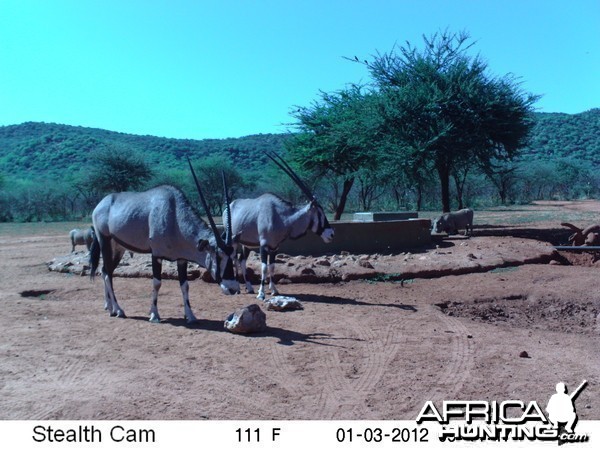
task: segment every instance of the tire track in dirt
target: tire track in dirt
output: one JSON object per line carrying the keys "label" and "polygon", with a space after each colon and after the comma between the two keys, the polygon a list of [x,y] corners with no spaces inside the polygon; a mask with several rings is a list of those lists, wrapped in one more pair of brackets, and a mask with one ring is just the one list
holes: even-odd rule
{"label": "tire track in dirt", "polygon": [[432,315],[444,324],[445,331],[451,334],[449,354],[450,360],[445,366],[443,372],[438,376],[434,387],[430,390],[428,398],[423,399],[423,403],[428,400],[436,402],[440,402],[444,400],[454,399],[461,390],[465,382],[469,378],[474,362],[474,351],[472,342],[468,336],[470,335],[469,331],[461,321],[436,310],[434,310]]}
{"label": "tire track in dirt", "polygon": [[[35,386],[41,391],[33,414],[30,419],[39,420],[62,419],[67,409],[72,408],[71,404],[89,396],[94,396],[98,389],[102,389],[103,380],[109,380],[112,374],[107,364],[98,363],[98,356],[103,348],[101,342],[90,346],[78,348],[56,358],[52,363],[45,366],[48,371],[46,380]],[[52,401],[48,400],[46,392],[52,392]],[[45,402],[51,403],[46,406],[38,407],[45,404]]]}
{"label": "tire track in dirt", "polygon": [[[58,413],[62,410],[61,406],[55,405],[48,405],[40,409],[34,408],[30,408],[36,411],[31,415],[27,417],[27,420],[31,420],[35,421],[44,420],[60,419],[59,415]],[[36,402],[36,405],[39,405],[39,402]]]}
{"label": "tire track in dirt", "polygon": [[[392,325],[380,332],[364,327],[356,327],[352,328],[357,336],[362,348],[352,349],[352,357],[349,363],[341,360],[341,349],[332,349],[322,353],[328,367],[326,371],[327,377],[322,387],[321,401],[317,408],[316,417],[323,419],[331,419],[364,417],[364,408],[370,394],[375,390],[377,385],[388,369],[390,364],[400,347],[398,333]],[[351,370],[348,374],[349,365]]]}

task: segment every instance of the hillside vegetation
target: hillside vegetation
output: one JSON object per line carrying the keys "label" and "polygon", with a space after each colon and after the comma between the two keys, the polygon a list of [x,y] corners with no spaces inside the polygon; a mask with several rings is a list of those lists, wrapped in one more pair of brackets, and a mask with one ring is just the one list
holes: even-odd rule
{"label": "hillside vegetation", "polygon": [[[290,195],[296,189],[283,179],[272,181],[273,170],[264,156],[265,151],[285,152],[285,141],[294,137],[289,134],[263,134],[227,139],[187,140],[134,135],[98,129],[55,124],[29,122],[23,124],[0,127],[0,220],[44,220],[83,217],[91,211],[102,192],[84,193],[80,183],[88,177],[97,155],[103,152],[138,155],[148,166],[154,175],[149,184],[180,179],[186,168],[186,154],[195,162],[213,161],[213,166],[226,164],[237,173],[239,182],[235,189],[235,195],[244,195],[267,189]],[[508,199],[513,202],[521,202],[544,198],[562,198],[597,197],[600,192],[600,178],[597,174],[600,163],[600,108],[577,114],[549,113],[536,113],[529,146],[523,149],[520,157],[513,163],[508,171],[512,188]],[[467,203],[474,206],[496,204],[500,201],[493,185],[482,173],[472,172],[466,182]],[[404,194],[382,192],[371,205],[373,209],[411,208],[411,186],[406,186]],[[438,193],[432,187],[425,195],[432,200],[424,205],[432,206]],[[315,182],[315,189],[326,190],[325,181]],[[356,198],[348,209],[358,209],[362,206]],[[48,207],[54,198],[58,204],[54,208]]]}
{"label": "hillside vegetation", "polygon": [[145,161],[156,170],[180,169],[186,154],[193,160],[204,158],[208,156],[225,156],[234,164],[245,170],[252,170],[265,159],[261,153],[266,150],[281,151],[286,136],[282,134],[262,134],[239,138],[195,140],[175,139],[119,133],[100,129],[45,123],[28,122],[18,125],[0,127],[0,172],[12,179],[36,178],[41,175],[60,179],[89,167],[90,158],[97,152],[108,150],[142,155]]}
{"label": "hillside vegetation", "polygon": [[579,114],[551,113],[535,113],[536,123],[533,129],[530,145],[522,151],[525,158],[530,157],[537,160],[548,160],[564,158],[589,162],[596,167],[600,164],[600,109],[596,108]]}

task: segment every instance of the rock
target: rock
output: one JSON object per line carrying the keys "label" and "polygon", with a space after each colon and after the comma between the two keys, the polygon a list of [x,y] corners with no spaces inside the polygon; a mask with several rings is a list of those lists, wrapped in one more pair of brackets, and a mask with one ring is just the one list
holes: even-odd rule
{"label": "rock", "polygon": [[299,300],[293,297],[285,296],[276,296],[263,300],[268,310],[282,311],[291,310],[299,310],[303,309],[303,307]]}
{"label": "rock", "polygon": [[518,355],[522,358],[530,358],[530,356],[529,356],[527,351],[523,351]]}
{"label": "rock", "polygon": [[370,262],[366,259],[360,259],[358,262],[358,263],[361,267],[370,269],[374,269],[374,268]]}
{"label": "rock", "polygon": [[238,309],[227,318],[224,323],[224,328],[233,333],[241,334],[265,331],[266,327],[266,315],[257,304],[251,304],[251,305]]}

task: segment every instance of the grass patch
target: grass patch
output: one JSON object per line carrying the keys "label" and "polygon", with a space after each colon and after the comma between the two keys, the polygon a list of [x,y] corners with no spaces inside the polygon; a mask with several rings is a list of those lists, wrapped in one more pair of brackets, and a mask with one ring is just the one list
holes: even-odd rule
{"label": "grass patch", "polygon": [[519,270],[519,266],[511,266],[507,267],[501,267],[495,268],[490,271],[492,273],[499,273],[514,272],[518,270]]}

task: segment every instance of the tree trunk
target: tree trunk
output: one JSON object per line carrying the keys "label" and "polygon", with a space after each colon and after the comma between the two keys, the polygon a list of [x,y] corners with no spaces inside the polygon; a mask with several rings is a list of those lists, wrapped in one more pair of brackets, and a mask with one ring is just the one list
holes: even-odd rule
{"label": "tree trunk", "polygon": [[449,190],[450,182],[450,172],[448,164],[442,162],[437,165],[437,169],[440,181],[441,186],[442,208],[442,212],[446,213],[450,212],[450,188]]}
{"label": "tree trunk", "polygon": [[457,170],[453,171],[453,176],[455,184],[456,191],[458,204],[458,210],[463,209],[464,207],[463,197],[464,193],[464,188],[469,169],[465,169],[462,171]]}
{"label": "tree trunk", "polygon": [[417,184],[417,191],[416,206],[416,210],[417,212],[421,211],[422,205],[422,200],[423,188],[421,183],[419,181]]}
{"label": "tree trunk", "polygon": [[344,179],[343,190],[341,194],[339,203],[335,211],[334,220],[340,220],[341,216],[344,212],[347,199],[354,182],[354,177]]}

